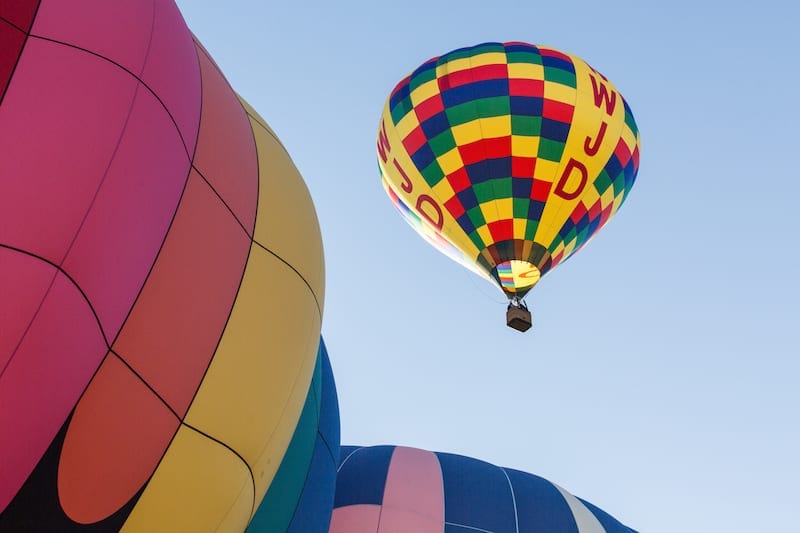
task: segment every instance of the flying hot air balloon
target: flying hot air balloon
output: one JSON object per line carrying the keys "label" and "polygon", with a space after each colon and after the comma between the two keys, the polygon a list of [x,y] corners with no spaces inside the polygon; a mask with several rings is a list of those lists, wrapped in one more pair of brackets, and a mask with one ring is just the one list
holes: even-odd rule
{"label": "flying hot air balloon", "polygon": [[524,332],[532,325],[524,297],[544,275],[575,253],[617,212],[633,185],[639,167],[639,134],[631,110],[612,83],[580,58],[546,47],[517,42],[480,44],[428,60],[399,83],[390,94],[382,113],[377,140],[378,161],[385,190],[402,215],[427,241],[453,259],[498,285],[509,299],[507,325]]}

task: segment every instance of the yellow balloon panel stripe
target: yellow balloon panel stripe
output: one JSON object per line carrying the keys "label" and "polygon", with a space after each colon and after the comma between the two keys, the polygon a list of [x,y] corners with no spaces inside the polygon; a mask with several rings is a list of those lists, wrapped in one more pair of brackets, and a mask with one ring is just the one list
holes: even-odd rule
{"label": "yellow balloon panel stripe", "polygon": [[227,444],[246,460],[253,472],[257,501],[263,497],[289,444],[302,408],[311,379],[318,343],[313,336],[320,331],[320,320],[311,292],[294,271],[255,243],[252,248],[240,290],[218,349],[185,420],[187,424]]}
{"label": "yellow balloon panel stripe", "polygon": [[325,274],[322,239],[314,206],[309,191],[298,170],[273,131],[250,105],[240,99],[250,120],[257,148],[259,175],[259,191],[258,212],[254,233],[254,240],[292,266],[308,285],[319,305],[319,314],[323,313]]}
{"label": "yellow balloon panel stripe", "polygon": [[247,467],[236,454],[221,444],[185,426],[181,426],[156,471],[121,530],[124,533],[135,533],[153,531],[193,531],[242,532],[249,521],[254,499],[252,479]]}

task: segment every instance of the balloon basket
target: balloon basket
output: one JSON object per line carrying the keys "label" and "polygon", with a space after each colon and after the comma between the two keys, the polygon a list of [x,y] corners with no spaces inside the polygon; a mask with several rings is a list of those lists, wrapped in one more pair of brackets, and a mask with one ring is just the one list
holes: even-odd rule
{"label": "balloon basket", "polygon": [[532,324],[531,313],[526,308],[510,305],[507,311],[507,326],[520,332],[524,332],[531,328]]}

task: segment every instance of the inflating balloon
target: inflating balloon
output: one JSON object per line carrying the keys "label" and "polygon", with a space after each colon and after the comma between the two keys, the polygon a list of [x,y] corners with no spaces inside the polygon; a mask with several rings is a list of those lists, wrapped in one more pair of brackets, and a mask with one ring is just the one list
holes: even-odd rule
{"label": "inflating balloon", "polygon": [[425,451],[406,447],[383,446],[365,447],[342,446],[335,501],[330,533],[386,533],[393,532],[438,533],[487,532],[500,533],[537,532],[602,533],[636,533],[603,511],[541,477],[458,455]]}
{"label": "inflating balloon", "polygon": [[376,141],[383,186],[406,220],[431,244],[455,260],[497,284],[510,300],[509,326],[524,330],[530,326],[530,316],[522,299],[543,276],[578,250],[614,215],[632,188],[639,165],[639,134],[629,106],[611,82],[579,58],[550,48],[522,43],[488,43],[457,50],[425,62],[397,85],[385,104]]}
{"label": "inflating balloon", "polygon": [[[0,531],[69,531],[80,527],[129,531],[243,531],[268,491],[296,431],[311,384],[319,344],[324,288],[324,271],[320,231],[309,193],[286,151],[263,120],[236,95],[212,60],[190,33],[172,0],[19,1],[0,4],[0,287]],[[291,471],[302,486],[308,469]]]}

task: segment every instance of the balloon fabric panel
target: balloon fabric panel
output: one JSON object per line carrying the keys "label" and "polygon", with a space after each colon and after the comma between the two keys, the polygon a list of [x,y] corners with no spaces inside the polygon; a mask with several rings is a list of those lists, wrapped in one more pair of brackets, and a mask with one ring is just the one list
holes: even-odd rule
{"label": "balloon fabric panel", "polygon": [[324,355],[322,363],[322,377],[320,389],[321,396],[319,430],[319,436],[325,443],[331,455],[331,461],[335,465],[334,469],[338,469],[340,454],[340,437],[341,433],[340,422],[340,415],[338,397],[333,371],[325,342],[321,339],[320,349]]}
{"label": "balloon fabric panel", "polygon": [[331,451],[328,447],[328,443],[321,436],[317,434],[312,459],[302,492],[296,506],[292,520],[287,529],[287,533],[303,533],[317,531],[323,532],[328,531],[331,519],[336,481],[336,463],[332,461]]}
{"label": "balloon fabric panel", "polygon": [[444,492],[444,518],[447,525],[482,529],[488,531],[516,531],[516,509],[510,483],[502,469],[481,461],[451,454],[439,453],[437,455],[442,471],[442,481]]}
{"label": "balloon fabric panel", "polygon": [[[61,272],[54,274],[46,296],[41,302],[39,309],[0,375],[0,425],[3,429],[4,438],[0,439],[0,454],[4,459],[0,489],[0,509],[4,509],[29,475],[56,435],[108,350],[100,332],[95,316],[78,290]],[[47,395],[47,401],[42,401],[43,390]],[[70,316],[70,321],[63,320],[63,316]]]}
{"label": "balloon fabric panel", "polygon": [[210,529],[225,532],[243,531],[251,515],[254,498],[252,475],[245,462],[228,446],[195,430],[187,425],[181,425],[157,468],[121,530],[125,532],[158,531],[201,531]]}
{"label": "balloon fabric panel", "polygon": [[258,148],[258,167],[260,179],[259,192],[259,215],[255,223],[254,242],[277,257],[295,270],[311,292],[321,315],[324,310],[325,271],[322,240],[318,221],[308,189],[291,159],[273,131],[251,106],[242,100],[242,104],[247,113]]}
{"label": "balloon fabric panel", "polygon": [[[55,265],[61,265],[102,183],[124,129],[138,85],[137,80],[109,62],[73,48],[37,38],[30,37],[0,108],[0,173],[3,177],[4,194],[0,195],[0,227],[3,231],[3,245],[24,250]],[[88,88],[84,82],[85,78],[95,80]],[[82,148],[92,146],[91,152]]]}
{"label": "balloon fabric panel", "polygon": [[413,531],[417,533],[439,533],[445,528],[445,494],[443,490],[442,471],[437,456],[431,452],[395,446],[387,476],[380,518],[381,529],[388,531]]}
{"label": "balloon fabric panel", "polygon": [[[144,65],[151,60],[151,46],[154,36],[154,18],[158,9],[160,17],[164,9],[163,2],[148,2],[146,6],[141,2],[126,0],[110,3],[99,0],[82,0],[78,17],[75,4],[71,2],[52,0],[43,0],[35,18],[32,33],[37,37],[44,38],[57,43],[62,43],[79,51],[84,51],[117,65],[141,80]],[[179,34],[179,38],[174,40],[172,44],[178,46],[185,34]],[[172,31],[179,32],[179,28],[173,26]],[[69,20],[69,24],[65,24],[64,20]]]}
{"label": "balloon fabric panel", "polygon": [[106,357],[75,410],[65,438],[60,461],[58,483],[59,500],[66,514],[73,520],[80,523],[92,523],[101,521],[123,506],[142,487],[156,467],[180,424],[180,420],[117,356]]}
{"label": "balloon fabric panel", "polygon": [[141,489],[121,507],[102,521],[91,524],[78,524],[66,515],[61,505],[57,481],[61,452],[66,432],[71,422],[71,417],[68,417],[33,471],[10,503],[0,514],[0,531],[53,532],[81,531],[102,533],[108,531],[118,531],[129,516],[132,509],[137,502]]}
{"label": "balloon fabric panel", "polygon": [[359,504],[336,508],[332,515],[329,533],[381,533],[380,524],[380,519],[383,509],[381,505],[367,504]]}
{"label": "balloon fabric panel", "polygon": [[520,531],[562,531],[566,533],[578,533],[577,525],[571,517],[570,507],[564,499],[562,493],[556,486],[540,477],[510,469],[504,469],[511,483],[517,500],[522,501],[537,502],[537,505],[523,505],[517,506],[518,520]]}
{"label": "balloon fabric panel", "polygon": [[[168,110],[184,142],[186,156],[193,159],[197,154],[198,131],[202,124],[201,120],[206,111],[197,112],[203,106],[201,100],[200,66],[198,60],[198,52],[192,40],[192,36],[173,0],[154,0],[153,35],[150,41],[148,59],[142,71],[141,77],[143,84],[158,96]],[[248,176],[241,176],[239,180],[247,180]],[[130,2],[141,3],[136,0],[125,0]],[[113,7],[117,7],[118,2],[114,2]],[[108,16],[118,16],[113,12]]]}
{"label": "balloon fabric panel", "polygon": [[112,3],[101,0],[83,0],[79,6],[69,1],[45,0],[37,12],[32,32],[35,36],[61,43],[109,60],[141,81],[142,85],[159,98],[172,119],[184,144],[185,157],[191,158],[195,152],[199,124],[197,112],[200,107],[200,87],[198,57],[189,32],[177,7],[172,0],[118,0]]}
{"label": "balloon fabric panel", "polygon": [[0,319],[3,325],[3,335],[0,335],[0,373],[4,373],[20,340],[37,312],[38,304],[43,301],[55,276],[55,267],[36,258],[7,248],[0,247],[0,262],[3,266],[2,271],[4,275],[0,277],[0,291],[4,296],[0,301]]}
{"label": "balloon fabric panel", "polygon": [[[386,478],[394,448],[390,446],[377,446],[370,449],[370,453],[361,453],[359,448],[341,448],[341,463],[337,477],[337,489],[334,506],[337,508],[355,504],[382,504]],[[359,472],[370,472],[368,477],[362,476]]]}
{"label": "balloon fabric panel", "polygon": [[255,221],[257,203],[252,200],[258,197],[258,180],[233,180],[228,177],[232,175],[255,176],[259,173],[255,142],[247,115],[236,95],[216,66],[202,50],[198,50],[203,84],[203,112],[193,165],[209,185],[219,196],[248,236],[252,237]]}
{"label": "balloon fabric panel", "polygon": [[6,90],[17,63],[20,54],[24,46],[38,6],[39,0],[29,0],[3,4],[0,8],[0,102],[1,104]]}
{"label": "balloon fabric panel", "polygon": [[[167,238],[125,326],[113,347],[180,417],[184,417],[218,344],[238,290],[250,249],[250,241],[208,184],[193,169]],[[169,363],[163,361],[163,353],[170,353]]]}
{"label": "balloon fabric panel", "polygon": [[[185,185],[190,165],[171,119],[155,96],[140,85],[136,91],[112,157],[78,230],[61,264],[92,303],[109,343],[115,339],[153,264],[172,220]],[[140,213],[145,205],[154,215],[143,219]],[[142,158],[141,153],[148,153],[150,157]]]}

